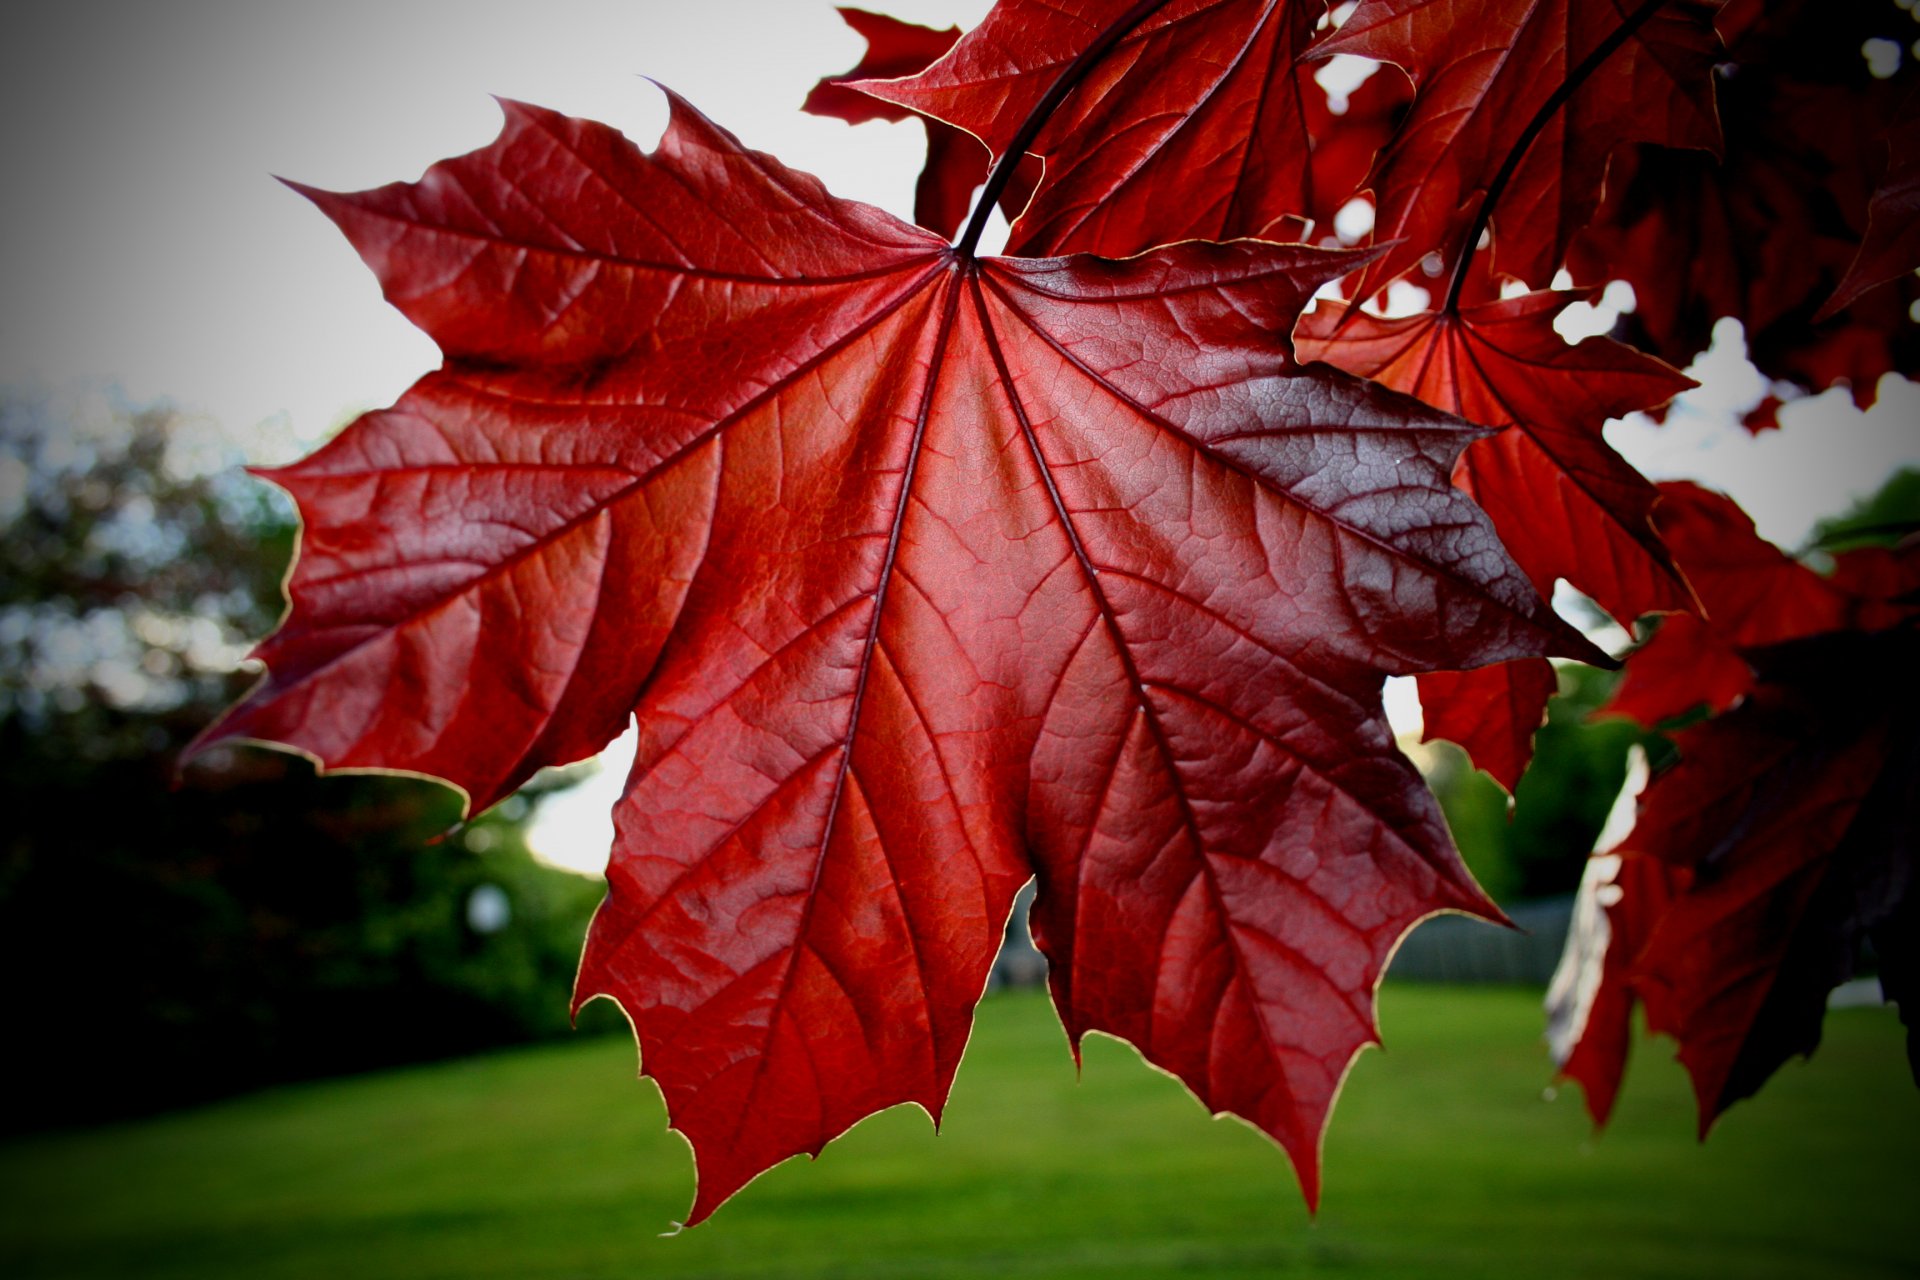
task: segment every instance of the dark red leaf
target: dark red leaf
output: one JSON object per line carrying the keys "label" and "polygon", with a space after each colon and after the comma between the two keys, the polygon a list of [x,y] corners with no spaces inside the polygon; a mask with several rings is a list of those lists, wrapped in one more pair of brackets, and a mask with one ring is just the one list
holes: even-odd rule
{"label": "dark red leaf", "polygon": [[1450,265],[1458,258],[1484,196],[1538,116],[1544,120],[1509,176],[1491,220],[1496,272],[1544,287],[1556,272],[1573,234],[1587,222],[1598,200],[1609,153],[1631,140],[1712,150],[1719,144],[1710,71],[1720,48],[1711,24],[1714,5],[1697,0],[1648,0],[1629,6],[1561,0],[1364,0],[1338,31],[1316,48],[1316,57],[1347,53],[1393,63],[1410,75],[1417,89],[1410,113],[1375,170],[1376,240],[1400,242],[1369,270],[1368,281],[1385,282],[1435,252]]}
{"label": "dark red leaf", "polygon": [[[1614,880],[1606,938],[1570,953],[1555,987],[1591,990],[1557,1052],[1563,1073],[1581,1081],[1597,1124],[1605,1122],[1625,1067],[1632,1005],[1643,1001],[1650,1029],[1673,1036],[1696,1090],[1702,1135],[1729,1105],[1754,1093],[1787,1057],[1814,1051],[1830,990],[1854,974],[1862,941],[1871,940],[1883,956],[1886,991],[1911,991],[1911,922],[1915,907],[1915,814],[1920,811],[1920,735],[1913,729],[1920,702],[1904,685],[1889,697],[1881,673],[1908,669],[1919,654],[1911,628],[1870,637],[1854,631],[1830,633],[1761,653],[1755,691],[1735,710],[1683,731],[1675,739],[1682,759],[1649,786]],[[1605,862],[1590,869],[1590,878],[1605,882]]]}
{"label": "dark red leaf", "polygon": [[1511,794],[1532,757],[1534,734],[1545,721],[1548,703],[1558,688],[1552,664],[1542,659],[1524,659],[1469,671],[1423,673],[1416,678],[1424,719],[1423,741],[1446,739],[1464,748],[1477,768],[1484,770]]}
{"label": "dark red leaf", "polygon": [[1465,308],[1457,313],[1429,312],[1392,320],[1324,305],[1307,317],[1296,339],[1302,358],[1326,361],[1503,432],[1470,448],[1456,477],[1488,513],[1532,581],[1544,591],[1564,577],[1626,625],[1647,611],[1691,609],[1694,603],[1648,518],[1658,492],[1602,439],[1601,425],[1610,418],[1660,405],[1695,383],[1669,366],[1604,337],[1568,345],[1551,323],[1580,294],[1541,292]]}
{"label": "dark red leaf", "polygon": [[1869,204],[1866,233],[1859,250],[1840,285],[1815,318],[1820,321],[1848,307],[1865,292],[1920,267],[1920,95],[1910,95],[1886,133],[1889,158],[1885,173]]}
{"label": "dark red leaf", "polygon": [[1303,92],[1312,173],[1309,203],[1304,211],[1314,223],[1316,236],[1332,228],[1335,217],[1349,200],[1361,192],[1377,156],[1396,132],[1412,99],[1412,85],[1403,75],[1384,67],[1369,76],[1347,96],[1344,112],[1336,114],[1326,94]]}
{"label": "dark red leaf", "polygon": [[1583,1081],[1596,1119],[1603,1122],[1625,1062],[1627,1018],[1634,1000],[1645,1002],[1650,1028],[1675,1036],[1698,1095],[1702,1133],[1730,1104],[1753,1093],[1787,1057],[1816,1047],[1828,991],[1852,975],[1863,938],[1888,952],[1888,990],[1911,990],[1915,815],[1920,812],[1920,692],[1905,675],[1920,657],[1914,624],[1920,616],[1920,553],[1871,547],[1837,556],[1835,575],[1824,579],[1762,540],[1731,500],[1690,485],[1667,485],[1656,517],[1707,608],[1706,619],[1673,616],[1626,662],[1627,680],[1609,709],[1650,725],[1706,704],[1715,716],[1675,734],[1680,760],[1648,786],[1633,832],[1622,842],[1621,897],[1609,911],[1613,938],[1563,962],[1600,991],[1575,1047],[1558,1053],[1565,1072]]}
{"label": "dark red leaf", "polygon": [[1663,618],[1651,638],[1631,653],[1624,664],[1623,678],[1612,699],[1595,714],[1624,716],[1650,729],[1703,706],[1716,713],[1732,706],[1752,688],[1753,674],[1747,662],[1707,623],[1692,615],[1676,614]]}
{"label": "dark red leaf", "polygon": [[1911,40],[1912,20],[1892,4],[1828,5],[1812,0],[1784,0],[1764,6],[1746,1],[1723,8],[1718,21],[1729,45],[1718,94],[1724,134],[1724,164],[1702,155],[1639,147],[1616,155],[1604,202],[1574,247],[1569,264],[1582,283],[1618,278],[1632,282],[1639,304],[1631,319],[1636,341],[1680,366],[1707,347],[1716,320],[1727,315],[1742,322],[1750,358],[1767,377],[1816,392],[1845,381],[1862,407],[1872,403],[1879,378],[1888,371],[1913,368],[1920,357],[1920,331],[1907,312],[1920,293],[1912,280],[1859,297],[1848,313],[1816,323],[1815,314],[1834,294],[1855,258],[1867,227],[1869,199],[1887,164],[1883,130],[1916,77],[1910,66],[1890,81],[1869,76],[1861,45],[1871,37]]}
{"label": "dark red leaf", "polygon": [[[1303,218],[1329,217],[1353,193],[1380,135],[1369,120],[1344,129],[1308,66],[1298,62],[1326,8],[1320,0],[1170,0],[1136,24],[1138,0],[1003,0],[942,61],[906,82],[862,85],[870,92],[965,128],[1000,154],[1012,145],[1017,127],[1071,62],[1119,23],[1130,29],[1041,131],[1030,149],[1046,159],[1045,178],[1009,240],[1009,252],[1039,255],[1080,251],[1119,257],[1182,239],[1297,238]],[[1382,114],[1393,93],[1377,88],[1362,101],[1363,111]]]}
{"label": "dark red leaf", "polygon": [[1780,397],[1769,393],[1753,408],[1745,413],[1741,420],[1742,426],[1751,434],[1756,436],[1770,430],[1777,430],[1781,427],[1777,415],[1785,403]]}
{"label": "dark red leaf", "polygon": [[1659,486],[1661,500],[1653,518],[1693,587],[1718,642],[1735,649],[1757,648],[1843,627],[1852,608],[1847,593],[1757,535],[1750,517],[1729,497],[1688,482],[1668,482]]}
{"label": "dark red leaf", "polygon": [[[1646,945],[1646,935],[1692,878],[1689,871],[1656,858],[1595,854],[1576,900],[1575,932],[1585,926],[1593,932],[1577,955],[1569,944],[1575,967],[1566,973],[1568,985],[1586,989],[1566,992],[1567,1018],[1564,1052],[1555,1054],[1560,1074],[1581,1084],[1589,1114],[1597,1128],[1609,1120],[1631,1051],[1636,998],[1630,982],[1632,965]],[[1558,973],[1551,1005],[1561,983]]]}
{"label": "dark red leaf", "polygon": [[937,30],[853,8],[840,8],[842,19],[869,42],[865,57],[849,72],[819,81],[802,105],[806,112],[857,122],[922,118],[927,136],[927,157],[916,187],[915,221],[940,236],[953,237],[967,217],[973,194],[986,178],[990,157],[980,141],[963,131],[845,85],[850,80],[897,78],[918,72],[945,53],[961,37],[958,27]]}
{"label": "dark red leaf", "polygon": [[1861,547],[1838,556],[1831,576],[1823,577],[1759,537],[1748,517],[1729,498],[1684,482],[1661,485],[1663,500],[1655,518],[1698,589],[1709,617],[1672,616],[1663,619],[1654,635],[1626,659],[1621,687],[1599,714],[1623,715],[1649,728],[1703,706],[1716,713],[1730,708],[1753,687],[1752,670],[1741,652],[1846,628],[1872,632],[1899,626],[1914,612],[1920,590],[1920,548]]}
{"label": "dark red leaf", "polygon": [[1898,624],[1911,608],[1903,598],[1920,586],[1920,555],[1866,547],[1839,557],[1836,575],[1827,579],[1759,537],[1749,517],[1728,497],[1685,482],[1663,484],[1655,519],[1696,589],[1707,613],[1705,620],[1680,616],[1663,619],[1657,632],[1626,659],[1623,684],[1601,713],[1626,716],[1649,728],[1705,705],[1712,713],[1728,709],[1752,689],[1753,673],[1742,652],[1849,627],[1875,631]]}
{"label": "dark red leaf", "polygon": [[1691,883],[1647,929],[1647,941],[1632,963],[1629,984],[1646,1006],[1649,1028],[1675,1036],[1699,1100],[1701,1133],[1732,1103],[1752,1094],[1787,1057],[1815,1049],[1829,990],[1852,975],[1860,941],[1891,923],[1914,884],[1914,814],[1920,811],[1920,703],[1909,690],[1888,690],[1880,677],[1888,670],[1909,670],[1920,655],[1911,630],[1872,637],[1846,632],[1803,641],[1762,659],[1760,685],[1740,707],[1678,736],[1681,762],[1650,785],[1628,851],[1691,870]]}
{"label": "dark red leaf", "polygon": [[820,1146],[867,1113],[908,1100],[939,1114],[1017,886],[1038,877],[1033,923],[1070,1038],[1107,1030],[1284,1145],[1314,1199],[1320,1133],[1348,1062],[1375,1034],[1372,990],[1400,934],[1438,908],[1493,914],[1454,853],[1435,802],[1395,746],[1379,702],[1383,675],[1591,649],[1551,614],[1448,475],[1478,429],[1350,377],[1297,365],[1284,338],[1311,294],[1354,258],[1296,246],[1188,243],[1132,259],[979,260],[758,155],[678,101],[659,150],[646,155],[609,129],[515,104],[498,141],[407,184],[315,199],[367,258],[392,302],[440,343],[446,365],[277,479],[295,495],[307,527],[285,627],[261,650],[270,674],[208,737],[283,741],[327,765],[431,771],[488,804],[539,767],[588,755],[635,717],[640,741],[576,995],[617,999],[701,1171],[694,1221],[773,1162]]}
{"label": "dark red leaf", "polygon": [[1838,555],[1828,581],[1849,599],[1848,619],[1850,626],[1867,631],[1883,630],[1903,624],[1920,606],[1920,543],[1910,537],[1897,547],[1863,546]]}

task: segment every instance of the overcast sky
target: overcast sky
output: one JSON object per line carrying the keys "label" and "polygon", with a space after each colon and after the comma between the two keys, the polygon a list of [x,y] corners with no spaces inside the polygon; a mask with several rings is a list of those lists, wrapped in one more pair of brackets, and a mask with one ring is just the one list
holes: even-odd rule
{"label": "overcast sky", "polygon": [[[438,359],[433,345],[381,302],[372,278],[332,225],[272,174],[331,189],[357,189],[415,176],[436,159],[484,145],[499,129],[497,93],[604,120],[650,146],[665,121],[660,93],[643,76],[671,85],[748,142],[822,176],[836,192],[906,211],[918,162],[918,129],[810,118],[797,109],[815,79],[850,67],[864,47],[825,0],[741,0],[503,3],[281,3],[199,0],[21,5],[15,0],[0,53],[0,134],[8,178],[0,186],[0,383],[58,388],[76,379],[113,379],[134,399],[173,398],[238,427],[284,411],[297,437],[310,441],[351,411],[388,403]],[[986,0],[903,0],[892,8],[923,20],[977,20]]]}
{"label": "overcast sky", "polygon": [[[389,403],[438,360],[434,346],[382,302],[372,278],[329,222],[271,175],[345,191],[416,176],[434,160],[485,144],[500,126],[494,93],[604,120],[650,146],[665,121],[660,95],[642,76],[669,84],[748,143],[822,177],[833,191],[908,215],[922,144],[918,127],[809,118],[797,109],[815,79],[851,67],[863,48],[825,0],[697,0],[268,3],[261,0],[15,3],[0,51],[0,344],[0,387],[58,395],[77,385],[115,385],[136,401],[167,398],[222,422],[255,463],[290,460],[355,412]],[[1699,478],[1740,498],[1769,537],[1795,545],[1818,515],[1840,509],[1901,465],[1920,465],[1920,392],[1890,380],[1879,409],[1863,419],[1840,391],[1783,412],[1784,430],[1753,440],[1731,423],[1731,409],[1758,399],[1763,388],[1729,348],[1712,364],[1711,385],[1657,428],[1628,422],[1608,433],[1650,476]],[[875,6],[930,25],[977,22],[989,0],[875,0]],[[608,798],[593,794],[575,806],[590,814]]]}

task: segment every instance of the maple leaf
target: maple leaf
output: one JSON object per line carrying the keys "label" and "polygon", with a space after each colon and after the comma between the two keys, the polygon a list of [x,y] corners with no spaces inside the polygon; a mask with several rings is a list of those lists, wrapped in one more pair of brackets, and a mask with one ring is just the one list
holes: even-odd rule
{"label": "maple leaf", "polygon": [[1327,361],[1500,432],[1468,449],[1456,477],[1488,513],[1536,587],[1546,590],[1563,577],[1628,626],[1644,612],[1690,610],[1694,602],[1650,520],[1659,491],[1605,442],[1600,430],[1606,420],[1664,404],[1696,383],[1664,363],[1602,336],[1569,345],[1553,327],[1554,317],[1587,292],[1536,292],[1450,311],[1431,311],[1390,319],[1332,306],[1319,307],[1307,317],[1295,339],[1302,358]]}
{"label": "maple leaf", "polygon": [[[1298,238],[1304,220],[1330,217],[1355,189],[1400,95],[1381,85],[1366,94],[1358,127],[1346,128],[1313,78],[1315,67],[1301,60],[1326,7],[1320,0],[1003,0],[940,61],[905,81],[861,83],[868,92],[971,131],[1000,156],[1018,144],[1045,158],[1045,175],[1008,241],[1009,253],[1091,252],[1118,258],[1181,239]],[[1097,57],[1098,65],[1067,96],[1034,138],[1020,143],[1016,130],[1075,63]]]}
{"label": "maple leaf", "polygon": [[[1813,1052],[1830,989],[1852,976],[1862,938],[1898,935],[1916,882],[1914,813],[1920,812],[1920,705],[1909,691],[1887,691],[1881,673],[1907,669],[1920,654],[1909,629],[1875,636],[1843,631],[1800,641],[1757,657],[1756,687],[1739,707],[1676,736],[1682,760],[1650,785],[1624,854],[1660,860],[1687,872],[1683,889],[1635,927],[1645,940],[1630,962],[1626,984],[1645,1005],[1649,1029],[1674,1036],[1699,1100],[1701,1133],[1733,1102],[1751,1095],[1788,1056]],[[1889,991],[1912,990],[1910,977],[1888,962]]]}
{"label": "maple leaf", "polygon": [[[1390,319],[1336,306],[1319,306],[1302,324],[1295,340],[1303,358],[1325,360],[1500,432],[1470,447],[1456,468],[1455,479],[1487,511],[1536,589],[1549,594],[1556,579],[1567,579],[1627,626],[1646,612],[1691,610],[1696,605],[1649,519],[1659,493],[1602,439],[1606,419],[1664,403],[1694,383],[1659,361],[1600,336],[1569,345],[1551,325],[1554,318],[1581,293],[1545,292]],[[1456,741],[1510,792],[1523,772],[1555,682],[1545,662],[1531,661],[1456,675],[1422,675],[1419,681],[1428,734]]]}
{"label": "maple leaf", "polygon": [[[1550,279],[1598,201],[1610,151],[1629,140],[1716,151],[1719,144],[1711,71],[1719,46],[1710,21],[1714,5],[1696,0],[1643,0],[1633,7],[1571,0],[1364,0],[1339,29],[1314,49],[1316,58],[1343,53],[1393,63],[1416,85],[1412,108],[1375,169],[1376,240],[1396,243],[1368,272],[1369,281],[1386,282],[1433,253],[1450,262],[1472,251],[1482,227],[1491,228],[1497,272],[1540,286]],[[1482,208],[1483,196],[1499,191],[1499,208]],[[1375,286],[1362,285],[1352,295],[1365,298]]]}
{"label": "maple leaf", "polygon": [[1319,1138],[1346,1065],[1375,1036],[1373,988],[1398,937],[1436,909],[1497,915],[1458,862],[1433,799],[1394,744],[1379,701],[1383,674],[1592,649],[1549,611],[1448,474],[1479,429],[1356,379],[1296,363],[1286,338],[1307,298],[1355,255],[1255,242],[1179,245],[1131,259],[981,260],[751,151],[675,97],[668,130],[650,155],[608,128],[511,103],[498,140],[406,183],[349,196],[307,192],[361,251],[391,301],[441,345],[445,366],[275,479],[294,495],[306,527],[284,627],[260,649],[269,674],[204,740],[252,737],[294,745],[326,765],[431,772],[487,805],[541,766],[591,754],[634,717],[639,743],[575,997],[618,1000],[700,1170],[694,1222],[764,1169],[899,1101],[940,1113],[1017,886],[1037,877],[1033,925],[1070,1038],[1107,1030],[1281,1143],[1315,1200]]}
{"label": "maple leaf", "polygon": [[1307,130],[1311,143],[1311,187],[1305,210],[1317,233],[1322,227],[1332,229],[1338,214],[1349,201],[1360,196],[1377,156],[1398,130],[1412,99],[1412,86],[1405,76],[1380,67],[1345,95],[1344,109],[1336,112],[1327,94],[1307,95]]}
{"label": "maple leaf", "polygon": [[1633,1014],[1638,1002],[1631,985],[1632,965],[1646,946],[1646,936],[1690,878],[1689,871],[1654,857],[1624,857],[1611,851],[1597,852],[1588,864],[1575,899],[1574,917],[1566,948],[1548,993],[1549,1042],[1559,1076],[1580,1083],[1589,1115],[1597,1128],[1606,1126],[1615,1105],[1633,1044]]}
{"label": "maple leaf", "polygon": [[1595,711],[1596,716],[1623,716],[1651,729],[1703,706],[1715,713],[1730,708],[1751,690],[1753,679],[1750,667],[1710,624],[1693,615],[1677,614],[1661,618],[1657,630],[1629,656],[1623,667],[1621,683],[1607,703]]}
{"label": "maple leaf", "polygon": [[1869,290],[1920,268],[1920,91],[1908,96],[1886,133],[1889,157],[1885,176],[1869,203],[1867,229],[1857,254],[1834,294],[1814,317],[1819,322],[1843,310]]}
{"label": "maple leaf", "polygon": [[1624,1072],[1632,1006],[1644,1002],[1650,1028],[1675,1036],[1699,1100],[1702,1134],[1730,1104],[1753,1093],[1787,1057],[1816,1047],[1828,990],[1852,975],[1860,940],[1870,936],[1880,948],[1886,991],[1913,991],[1912,956],[1902,941],[1912,927],[1916,801],[1920,801],[1920,704],[1906,680],[1886,681],[1886,673],[1908,671],[1917,657],[1915,591],[1920,585],[1920,554],[1870,547],[1840,555],[1833,578],[1823,578],[1762,540],[1732,500],[1692,485],[1671,484],[1656,517],[1705,606],[1706,617],[1674,616],[1626,661],[1627,681],[1605,712],[1631,715],[1650,726],[1705,703],[1717,715],[1674,735],[1680,761],[1649,784],[1634,829],[1618,846],[1619,865],[1589,868],[1590,885],[1610,885],[1609,936],[1568,955],[1566,986],[1585,986],[1592,994],[1555,1046],[1563,1073],[1583,1083],[1596,1122],[1604,1123]]}
{"label": "maple leaf", "polygon": [[1659,486],[1662,500],[1654,518],[1674,555],[1682,561],[1707,617],[1671,616],[1625,662],[1622,683],[1612,699],[1595,714],[1628,716],[1649,729],[1703,705],[1715,713],[1729,708],[1753,689],[1752,671],[1740,653],[1841,628],[1857,615],[1866,598],[1846,591],[1758,536],[1750,517],[1728,497],[1689,482],[1669,482]]}
{"label": "maple leaf", "polygon": [[1742,653],[1843,629],[1881,631],[1903,624],[1920,583],[1920,557],[1874,546],[1856,548],[1840,557],[1831,576],[1824,577],[1759,536],[1750,517],[1727,496],[1688,482],[1666,482],[1655,519],[1697,590],[1707,617],[1671,615],[1626,659],[1620,688],[1596,714],[1625,716],[1650,729],[1702,706],[1715,713],[1729,709],[1753,688],[1753,673]]}
{"label": "maple leaf", "polygon": [[[1311,164],[1315,93],[1300,57],[1312,35],[1310,15],[1282,4],[1167,6],[1140,21],[1143,6],[1088,0],[1066,5],[1007,0],[934,67],[904,82],[863,87],[974,128],[1000,152],[1021,145],[1010,124],[1052,84],[1060,68],[1114,43],[1097,79],[1067,95],[1061,114],[1030,141],[1049,160],[1049,173],[1012,243],[1030,252],[1074,248],[1115,254],[1228,227],[1269,234],[1276,209],[1309,207]],[[1465,244],[1445,310],[1419,320],[1392,323],[1319,309],[1301,339],[1303,351],[1489,425],[1519,427],[1473,449],[1458,475],[1518,548],[1538,589],[1566,576],[1627,622],[1645,611],[1694,607],[1646,518],[1655,491],[1599,437],[1604,419],[1664,403],[1692,383],[1656,360],[1598,338],[1572,349],[1551,328],[1552,318],[1577,295],[1538,295],[1457,309],[1473,248]],[[1671,19],[1651,6],[1611,23],[1583,8],[1563,84],[1536,95],[1535,119],[1483,125],[1482,145],[1512,152],[1497,173],[1489,162],[1485,197],[1513,204],[1535,198],[1547,169],[1536,161],[1560,139],[1567,111],[1605,114],[1590,96],[1658,74],[1704,93],[1704,132],[1675,135],[1709,144],[1715,139],[1705,53],[1718,46],[1700,7]],[[1466,741],[1476,760],[1511,788],[1523,768],[1554,683],[1551,671],[1536,661],[1515,669],[1422,677],[1429,722]],[[1272,159],[1256,142],[1264,127],[1297,166],[1287,183],[1231,163],[1238,145]],[[1596,199],[1606,149],[1564,161],[1593,170],[1582,210]],[[1147,199],[1171,168],[1195,200]],[[1555,13],[1530,11],[1535,35],[1553,29]],[[1320,52],[1345,48],[1352,22]],[[1350,149],[1322,145],[1317,152],[1345,161]],[[1517,109],[1490,89],[1492,107]],[[1399,77],[1375,74],[1368,84],[1393,84]],[[1390,22],[1366,39],[1389,38]],[[1552,243],[1556,264],[1565,234]]]}
{"label": "maple leaf", "polygon": [[1448,740],[1464,749],[1476,767],[1485,771],[1510,794],[1514,792],[1532,756],[1534,735],[1545,720],[1549,701],[1557,691],[1558,681],[1551,662],[1533,657],[1462,672],[1425,672],[1415,678],[1423,715],[1422,741]]}
{"label": "maple leaf", "polygon": [[[915,221],[938,235],[950,237],[960,230],[971,207],[973,193],[987,178],[991,157],[980,141],[969,133],[847,86],[850,81],[901,77],[920,71],[947,51],[961,37],[958,27],[937,30],[853,8],[840,8],[842,19],[869,42],[867,53],[852,70],[820,81],[803,102],[802,110],[859,124],[872,120],[900,121],[920,118],[925,128],[928,152],[916,186]],[[1019,215],[1038,175],[1028,174],[1024,181],[1011,184],[1003,202],[1010,218]]]}
{"label": "maple leaf", "polygon": [[1615,157],[1605,199],[1572,247],[1568,266],[1580,283],[1624,279],[1634,286],[1638,304],[1628,323],[1634,342],[1681,366],[1708,346],[1716,320],[1726,315],[1741,321],[1751,361],[1770,379],[1816,392],[1845,381],[1862,409],[1872,404],[1882,374],[1912,367],[1920,352],[1920,332],[1907,311],[1920,294],[1912,278],[1853,299],[1847,314],[1816,321],[1861,252],[1870,201],[1887,162],[1884,129],[1915,80],[1910,66],[1888,81],[1872,78],[1861,55],[1863,42],[1911,30],[1911,19],[1892,4],[1863,2],[1838,7],[1801,0],[1766,5],[1740,0],[1723,7],[1718,18],[1728,49],[1718,91],[1725,159],[1652,147],[1627,148]]}
{"label": "maple leaf", "polygon": [[1660,503],[1653,518],[1698,596],[1715,635],[1734,648],[1758,648],[1845,627],[1855,603],[1845,591],[1758,535],[1751,517],[1728,496],[1688,481],[1671,481],[1659,485]]}
{"label": "maple leaf", "polygon": [[1778,414],[1788,401],[1770,391],[1751,409],[1742,415],[1741,424],[1751,435],[1758,436],[1767,431],[1781,429]]}

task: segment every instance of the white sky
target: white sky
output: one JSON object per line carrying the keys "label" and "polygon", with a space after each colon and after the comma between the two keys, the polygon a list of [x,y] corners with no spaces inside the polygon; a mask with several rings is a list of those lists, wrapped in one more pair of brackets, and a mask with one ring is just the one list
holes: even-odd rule
{"label": "white sky", "polygon": [[[689,0],[273,3],[262,0],[168,0],[164,3],[15,0],[0,53],[0,146],[8,177],[0,187],[0,386],[56,393],[80,384],[115,384],[135,401],[166,398],[225,423],[256,464],[292,459],[356,412],[388,403],[438,361],[434,346],[382,302],[372,278],[328,221],[270,175],[346,191],[415,176],[434,160],[485,144],[499,127],[495,93],[610,122],[649,146],[665,121],[659,94],[642,76],[666,82],[748,143],[821,176],[834,191],[908,215],[922,146],[916,125],[849,125],[803,115],[798,104],[818,77],[850,68],[864,47],[824,0]],[[1665,427],[1617,423],[1608,436],[1654,478],[1694,477],[1733,493],[1777,542],[1799,543],[1815,517],[1847,506],[1901,464],[1920,465],[1920,389],[1890,380],[1874,414],[1862,418],[1839,391],[1782,412],[1783,431],[1750,440],[1730,415],[1762,394],[1737,358],[1718,352],[1710,386],[1674,411]],[[545,804],[533,837],[550,858],[595,870],[603,860],[624,763]],[[874,7],[935,26],[976,23],[990,0],[872,0]]]}
{"label": "white sky", "polygon": [[[798,105],[818,77],[850,68],[864,47],[825,0],[689,0],[269,3],[264,0],[166,0],[162,3],[14,2],[0,51],[0,144],[8,177],[0,187],[0,383],[58,388],[75,379],[114,379],[134,399],[170,398],[238,427],[284,412],[298,441],[311,442],[352,412],[389,403],[438,359],[434,346],[381,301],[372,277],[331,224],[272,175],[345,191],[416,176],[432,161],[485,144],[500,128],[495,93],[603,120],[650,146],[666,119],[661,96],[643,75],[671,85],[749,143],[822,176],[836,192],[909,213],[920,147],[917,127],[859,126],[803,115]],[[900,0],[891,7],[922,22],[976,21],[987,0]]]}

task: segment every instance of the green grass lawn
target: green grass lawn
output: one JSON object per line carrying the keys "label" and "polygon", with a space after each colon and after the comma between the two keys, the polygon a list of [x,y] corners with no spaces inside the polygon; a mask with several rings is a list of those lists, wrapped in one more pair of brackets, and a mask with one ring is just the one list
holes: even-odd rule
{"label": "green grass lawn", "polygon": [[1575,1090],[1548,1099],[1536,994],[1527,991],[1389,986],[1382,996],[1388,1051],[1366,1053],[1351,1076],[1327,1140],[1324,1207],[1310,1221],[1281,1152],[1236,1122],[1210,1120],[1182,1090],[1114,1041],[1091,1040],[1078,1082],[1046,999],[1031,993],[986,1000],[940,1137],[917,1110],[896,1110],[862,1124],[813,1163],[790,1161],[751,1186],[698,1230],[660,1237],[691,1200],[691,1160],[650,1086],[634,1083],[631,1046],[609,1037],[271,1092],[154,1120],[0,1145],[0,1277],[322,1278],[780,1276],[1043,1277],[1257,1275],[1608,1277],[1910,1276],[1920,1272],[1920,1110],[1893,1013],[1878,1009],[1833,1012],[1817,1059],[1791,1065],[1698,1147],[1685,1082],[1663,1042],[1642,1046],[1612,1130],[1594,1140]]}

